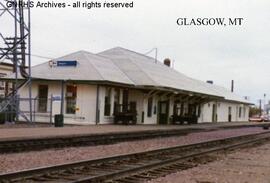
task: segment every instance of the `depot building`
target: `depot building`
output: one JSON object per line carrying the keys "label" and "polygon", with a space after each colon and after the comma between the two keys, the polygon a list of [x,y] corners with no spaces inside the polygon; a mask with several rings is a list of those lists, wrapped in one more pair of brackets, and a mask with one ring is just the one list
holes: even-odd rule
{"label": "depot building", "polygon": [[6,82],[3,80],[1,80],[1,78],[2,78],[12,73],[13,73],[13,64],[2,62],[1,61],[0,66],[0,97],[4,97],[8,93],[10,92],[12,87],[11,83]]}
{"label": "depot building", "polygon": [[[102,124],[130,122],[140,124],[177,124],[192,123],[215,122],[227,122],[248,121],[249,107],[250,103],[225,88],[188,77],[171,68],[169,60],[164,60],[165,64],[160,62],[155,59],[133,51],[118,47],[97,54],[93,54],[85,51],[79,51],[47,62],[36,66],[32,67],[32,102],[34,121],[41,122],[46,122],[53,121],[53,115],[63,113],[65,123],[80,124]],[[28,91],[28,87],[24,86],[19,91],[21,100],[19,109],[29,115],[26,111],[29,111]],[[7,77],[9,80],[15,77],[12,75]]]}

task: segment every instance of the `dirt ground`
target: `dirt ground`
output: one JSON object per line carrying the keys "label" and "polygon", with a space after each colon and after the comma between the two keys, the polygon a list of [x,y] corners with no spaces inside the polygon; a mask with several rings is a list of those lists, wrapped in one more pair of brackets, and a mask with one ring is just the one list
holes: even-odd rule
{"label": "dirt ground", "polygon": [[239,151],[229,154],[214,162],[207,164],[198,166],[194,168],[168,175],[168,176],[153,180],[147,183],[270,183],[270,143],[264,145],[255,147],[250,149],[243,149]]}

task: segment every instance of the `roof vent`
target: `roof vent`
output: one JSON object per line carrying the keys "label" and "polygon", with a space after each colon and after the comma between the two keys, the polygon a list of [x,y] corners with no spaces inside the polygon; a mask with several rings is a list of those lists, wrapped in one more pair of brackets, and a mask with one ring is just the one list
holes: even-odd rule
{"label": "roof vent", "polygon": [[214,84],[215,83],[211,80],[207,80],[206,82],[210,84]]}
{"label": "roof vent", "polygon": [[168,58],[167,57],[164,61],[164,65],[165,65],[169,67],[171,66],[171,60]]}

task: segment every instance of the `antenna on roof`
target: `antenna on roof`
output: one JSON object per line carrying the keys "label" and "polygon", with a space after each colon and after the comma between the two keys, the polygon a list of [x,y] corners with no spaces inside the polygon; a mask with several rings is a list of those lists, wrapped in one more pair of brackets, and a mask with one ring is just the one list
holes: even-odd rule
{"label": "antenna on roof", "polygon": [[155,51],[155,63],[157,63],[157,62],[158,48],[154,47],[156,48],[153,48],[149,51],[144,54],[145,55],[147,55],[154,51]]}

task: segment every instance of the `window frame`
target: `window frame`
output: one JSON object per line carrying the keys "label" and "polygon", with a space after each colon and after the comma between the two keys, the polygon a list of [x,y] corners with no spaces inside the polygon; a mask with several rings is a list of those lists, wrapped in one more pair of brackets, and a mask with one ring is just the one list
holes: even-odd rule
{"label": "window frame", "polygon": [[[38,85],[38,99],[37,112],[42,113],[47,113],[48,111],[48,98],[49,86],[45,84],[42,84]],[[40,98],[41,94],[41,89],[46,89],[46,94],[47,94],[44,98]],[[42,108],[43,106],[44,108],[44,109]]]}
{"label": "window frame", "polygon": [[147,108],[147,117],[152,117],[153,109],[153,97],[149,97],[148,99]]}
{"label": "window frame", "polygon": [[[66,93],[65,98],[66,102],[65,111],[66,114],[70,114],[72,115],[76,114],[77,97],[77,92],[78,88],[77,85],[67,85],[66,88]],[[74,89],[75,87],[75,93],[74,91],[70,91],[72,92],[72,96],[68,96],[69,91],[68,91],[69,89],[67,88],[72,87]],[[72,106],[73,106],[72,108],[68,108]]]}
{"label": "window frame", "polygon": [[242,116],[242,107],[239,107],[239,118],[243,117]]}
{"label": "window frame", "polygon": [[104,104],[104,116],[111,116],[111,98],[112,88],[108,87],[105,88]]}

